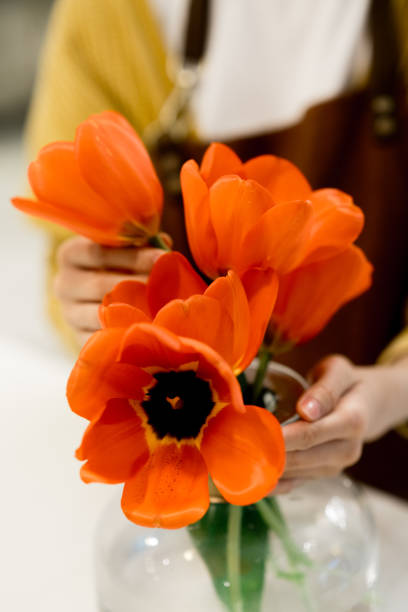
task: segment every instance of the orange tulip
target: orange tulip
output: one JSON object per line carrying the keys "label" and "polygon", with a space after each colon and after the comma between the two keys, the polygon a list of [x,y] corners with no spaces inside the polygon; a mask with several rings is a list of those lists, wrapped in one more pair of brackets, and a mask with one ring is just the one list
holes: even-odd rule
{"label": "orange tulip", "polygon": [[313,191],[302,173],[290,161],[270,155],[257,156],[244,164],[229,147],[215,142],[207,149],[200,167],[192,160],[187,161],[181,172],[181,181],[184,201],[186,225],[190,247],[196,263],[211,279],[229,269],[234,269],[240,274],[252,267],[265,268],[270,267],[285,275],[303,262],[311,263],[331,256],[343,250],[352,243],[361,231],[364,219],[362,212],[347,194],[335,189],[324,189]]}
{"label": "orange tulip", "polygon": [[318,333],[340,306],[366,290],[371,282],[372,268],[361,251],[351,245],[361,232],[364,222],[363,212],[354,203],[350,196],[336,189],[322,189],[313,191],[303,174],[287,160],[270,155],[257,156],[245,163],[227,146],[215,142],[207,149],[200,167],[191,159],[184,165],[181,175],[187,231],[191,250],[198,266],[211,278],[230,268],[237,270],[246,288],[246,275],[255,267],[260,278],[264,269],[272,268],[279,273],[278,299],[272,316],[271,328],[275,333],[275,346],[306,341]]}
{"label": "orange tulip", "polygon": [[309,263],[280,278],[278,298],[271,318],[271,328],[275,341],[275,348],[286,343],[293,344],[304,342],[317,335],[339,308],[368,289],[371,284],[371,280],[373,268],[361,250],[353,244],[334,257]]}
{"label": "orange tulip", "polygon": [[[91,421],[77,452],[77,458],[86,462],[81,469],[81,477],[86,482],[125,483],[121,508],[130,520],[144,526],[178,528],[199,520],[209,506],[208,473],[227,502],[244,505],[255,503],[273,489],[283,471],[285,457],[283,437],[279,423],[268,411],[255,406],[246,406],[232,368],[244,363],[249,344],[248,305],[238,277],[231,272],[227,277],[220,278],[200,295],[174,300],[161,307],[152,323],[145,322],[162,299],[149,306],[153,293],[141,291],[140,283],[121,283],[104,303],[102,314],[106,327],[93,335],[82,350],[68,382],[67,396],[73,411]],[[191,278],[180,260],[180,292],[185,295],[203,282]],[[139,320],[128,327],[131,315],[134,321]]]}
{"label": "orange tulip", "polygon": [[[254,358],[262,341],[276,299],[278,285],[275,273],[271,272],[267,283],[258,283],[256,274],[247,277],[246,287],[249,299],[238,276],[231,270],[226,277],[220,277],[208,287],[188,262],[184,256],[176,252],[164,254],[155,264],[146,284],[133,280],[121,282],[105,297],[100,308],[100,319],[103,327],[124,327],[137,322],[153,322],[168,329],[177,335],[193,338],[207,344],[221,355],[231,366],[236,374],[242,372]],[[250,284],[249,277],[254,281]]]}
{"label": "orange tulip", "polygon": [[163,196],[161,186],[145,147],[129,123],[119,114],[108,111],[90,117],[78,126],[74,142],[57,142],[46,146],[40,150],[37,160],[30,164],[28,171],[29,182],[37,199],[13,198],[14,206],[26,213],[60,224],[99,243],[113,246],[131,244],[140,245],[146,243],[149,238],[157,234],[159,228]]}

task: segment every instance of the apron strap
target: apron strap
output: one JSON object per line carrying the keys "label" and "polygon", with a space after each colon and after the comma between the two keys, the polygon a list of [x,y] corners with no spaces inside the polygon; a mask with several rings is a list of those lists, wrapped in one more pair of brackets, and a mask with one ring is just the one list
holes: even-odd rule
{"label": "apron strap", "polygon": [[191,0],[185,38],[183,58],[185,64],[199,64],[205,54],[206,46],[208,37],[210,6],[210,0]]}
{"label": "apron strap", "polygon": [[150,151],[168,149],[189,139],[194,132],[194,127],[189,112],[190,101],[200,76],[202,60],[204,56],[208,36],[209,10],[210,0],[191,0],[187,22],[183,53],[180,60],[176,66],[172,66],[171,78],[174,83],[174,87],[165,101],[156,120],[147,126],[143,134],[143,139]]}
{"label": "apron strap", "polygon": [[371,98],[372,124],[374,135],[380,141],[387,141],[396,136],[398,130],[397,111],[397,105],[396,101],[399,87],[402,80],[399,73],[399,50],[398,46],[395,19],[392,8],[392,2],[381,0],[372,0],[372,4],[369,23],[373,46],[372,63],[369,81],[369,86]]}

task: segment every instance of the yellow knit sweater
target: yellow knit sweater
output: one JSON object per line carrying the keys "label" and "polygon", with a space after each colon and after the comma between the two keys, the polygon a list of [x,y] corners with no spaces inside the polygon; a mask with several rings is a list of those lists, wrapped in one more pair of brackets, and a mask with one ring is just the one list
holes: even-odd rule
{"label": "yellow knit sweater", "polygon": [[[140,134],[156,118],[161,107],[173,87],[166,69],[168,60],[159,29],[146,0],[57,0],[51,15],[47,36],[40,63],[26,130],[27,151],[30,158],[34,158],[42,145],[55,140],[72,140],[76,126],[89,115],[107,109],[114,109],[125,115]],[[400,33],[403,65],[408,78],[408,0],[392,0]],[[69,235],[67,231],[49,224],[47,228],[51,243],[50,268],[50,283],[55,271],[55,251],[60,242]],[[385,351],[380,359],[386,361],[394,360],[400,355],[408,352],[408,328]],[[50,291],[50,312],[73,347],[73,336],[62,318],[57,302]]]}

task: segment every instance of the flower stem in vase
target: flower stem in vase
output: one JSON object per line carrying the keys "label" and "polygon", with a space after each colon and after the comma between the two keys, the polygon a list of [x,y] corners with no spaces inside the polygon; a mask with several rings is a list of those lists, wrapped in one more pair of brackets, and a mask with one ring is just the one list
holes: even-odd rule
{"label": "flower stem in vase", "polygon": [[260,512],[264,519],[280,538],[287,555],[289,561],[291,565],[302,565],[307,567],[311,565],[311,561],[297,546],[291,537],[289,529],[280,508],[276,496],[259,501],[257,505]]}
{"label": "flower stem in vase", "polygon": [[311,561],[297,546],[291,537],[289,529],[275,497],[270,497],[257,502],[256,506],[261,516],[270,529],[275,532],[281,543],[285,551],[288,561],[290,567],[290,571],[283,571],[276,567],[277,575],[285,579],[290,580],[298,584],[301,590],[306,612],[315,612],[315,607],[310,597],[305,579],[304,568],[312,565]]}
{"label": "flower stem in vase", "polygon": [[228,524],[227,541],[227,567],[230,585],[231,603],[231,612],[242,612],[243,608],[241,590],[241,554],[240,556],[241,540],[242,512],[242,507],[230,504],[229,507]]}

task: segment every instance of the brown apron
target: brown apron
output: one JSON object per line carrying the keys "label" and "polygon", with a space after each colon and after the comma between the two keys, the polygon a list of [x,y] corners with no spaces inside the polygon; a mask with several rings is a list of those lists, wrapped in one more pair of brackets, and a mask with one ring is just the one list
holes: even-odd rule
{"label": "brown apron", "polygon": [[[404,311],[408,288],[408,132],[405,94],[397,88],[397,52],[389,4],[375,0],[372,11],[373,63],[370,85],[365,91],[349,94],[311,108],[299,124],[281,131],[227,143],[244,159],[267,153],[284,157],[295,163],[309,180],[313,188],[336,187],[352,195],[355,201],[364,211],[366,218],[365,228],[357,243],[375,266],[374,283],[369,292],[342,308],[323,331],[313,340],[297,347],[279,360],[304,373],[321,358],[332,353],[344,354],[357,364],[373,364],[380,353],[404,325]],[[408,498],[408,479],[403,468],[408,460],[408,442],[393,431],[381,440],[367,446],[362,459],[351,471],[357,477]],[[183,227],[183,216],[180,198],[173,193],[168,202],[164,221],[165,227],[175,238],[175,247],[188,254]],[[175,143],[163,138],[158,151],[158,163],[175,156],[179,163],[191,157],[199,160],[207,144]]]}

